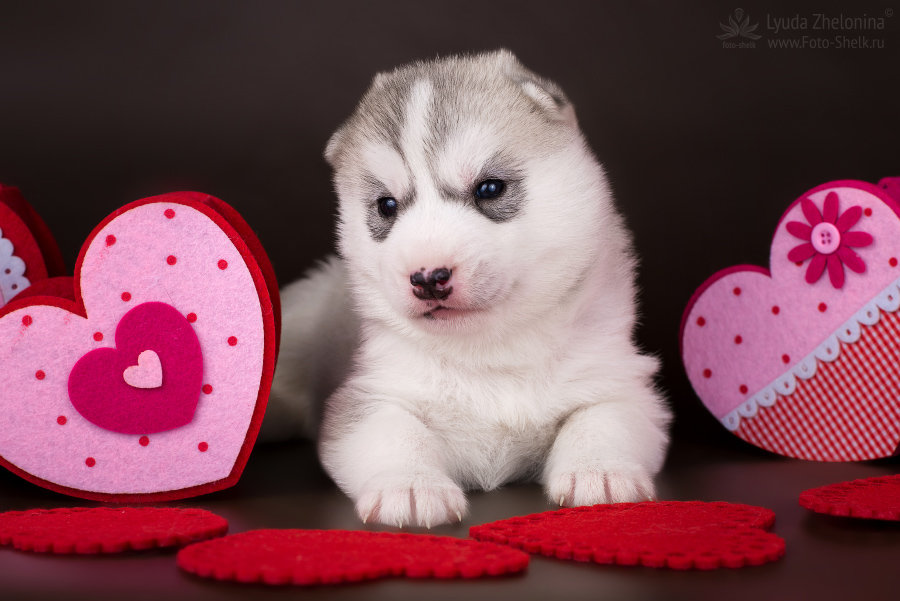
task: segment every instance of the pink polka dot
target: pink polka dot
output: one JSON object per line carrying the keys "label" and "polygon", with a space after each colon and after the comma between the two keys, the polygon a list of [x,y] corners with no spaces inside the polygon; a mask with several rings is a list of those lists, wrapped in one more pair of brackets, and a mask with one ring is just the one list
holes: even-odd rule
{"label": "pink polka dot", "polygon": [[33,323],[33,319],[30,315],[26,315],[22,317],[22,323],[25,327],[29,326]]}
{"label": "pink polka dot", "polygon": [[218,261],[218,268],[221,270],[225,270],[228,266],[228,264],[226,260],[223,259]]}
{"label": "pink polka dot", "polygon": [[772,306],[771,311],[773,315],[778,315],[780,312],[780,307],[776,305],[777,306]]}
{"label": "pink polka dot", "polygon": [[170,209],[166,209],[164,213],[165,217],[169,219],[173,219],[175,216],[175,212],[173,209],[169,208]]}
{"label": "pink polka dot", "polygon": [[748,390],[748,388],[747,386],[742,384],[739,389],[740,393],[743,394],[747,394]]}
{"label": "pink polka dot", "polygon": [[173,255],[169,255],[166,260],[167,264],[170,265],[175,265],[177,261],[177,258]]}
{"label": "pink polka dot", "polygon": [[696,321],[697,325],[701,327],[705,326],[706,322],[705,318],[703,316],[699,316]]}
{"label": "pink polka dot", "polygon": [[209,446],[206,442],[200,442],[198,445],[198,450],[201,452],[205,452],[208,450]]}
{"label": "pink polka dot", "polygon": [[96,465],[96,461],[93,457],[89,457],[85,460],[85,464],[89,467],[93,467]]}
{"label": "pink polka dot", "polygon": [[733,293],[736,297],[737,296],[741,295],[742,291],[740,287],[736,287],[733,289]]}
{"label": "pink polka dot", "polygon": [[59,416],[58,416],[56,422],[60,425],[64,425],[67,423],[67,419],[65,416],[61,415]]}
{"label": "pink polka dot", "polygon": [[867,208],[865,209],[864,210],[864,215],[868,217],[872,215],[872,210],[871,208]]}
{"label": "pink polka dot", "polygon": [[93,339],[98,342],[103,340],[104,336],[101,332],[95,332],[93,335]]}
{"label": "pink polka dot", "polygon": [[150,441],[148,437],[146,436],[141,436],[139,440],[139,444],[144,447],[148,446]]}
{"label": "pink polka dot", "polygon": [[703,377],[708,379],[709,378],[713,375],[712,374],[711,370],[707,368],[703,370]]}
{"label": "pink polka dot", "polygon": [[115,244],[117,240],[115,236],[113,235],[108,235],[106,238],[106,246],[111,246]]}
{"label": "pink polka dot", "polygon": [[213,388],[210,384],[207,384],[203,385],[202,390],[203,393],[208,395],[212,393],[213,392]]}
{"label": "pink polka dot", "polygon": [[734,342],[736,344],[741,344],[743,341],[742,336],[738,335],[736,337],[735,335]]}
{"label": "pink polka dot", "polygon": [[889,263],[891,267],[895,267],[898,265],[898,261],[897,258],[893,257],[892,256],[889,260]]}
{"label": "pink polka dot", "polygon": [[35,377],[37,380],[41,380],[45,379],[46,375],[44,371],[42,370],[37,370],[35,373]]}
{"label": "pink polka dot", "polygon": [[827,306],[826,303],[822,302],[820,304],[819,302],[818,308],[819,312],[823,312],[823,313],[827,310]]}
{"label": "pink polka dot", "polygon": [[235,336],[230,336],[227,341],[230,346],[234,346],[237,344],[238,340]]}
{"label": "pink polka dot", "polygon": [[121,299],[126,302],[130,301],[132,297],[132,295],[128,292],[123,292],[121,296]]}
{"label": "pink polka dot", "polygon": [[186,318],[189,323],[193,323],[196,322],[197,318],[196,314],[192,312],[186,316]]}
{"label": "pink polka dot", "polygon": [[785,354],[783,354],[781,358],[783,363],[787,364],[790,362],[790,358],[789,355]]}

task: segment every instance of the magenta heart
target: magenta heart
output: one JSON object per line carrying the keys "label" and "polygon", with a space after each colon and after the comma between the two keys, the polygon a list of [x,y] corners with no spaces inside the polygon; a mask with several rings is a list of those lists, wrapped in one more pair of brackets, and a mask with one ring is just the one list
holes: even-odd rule
{"label": "magenta heart", "polygon": [[[198,338],[188,320],[170,305],[159,302],[148,302],[137,306],[124,315],[117,325],[115,336],[116,348],[100,348],[87,353],[78,360],[69,375],[68,388],[71,403],[84,418],[104,429],[127,434],[150,434],[180,427],[192,422],[201,390],[203,370],[203,358]],[[146,351],[153,351],[158,357],[162,372],[162,385],[149,387],[135,386],[133,379],[125,375],[139,365],[138,357]]]}

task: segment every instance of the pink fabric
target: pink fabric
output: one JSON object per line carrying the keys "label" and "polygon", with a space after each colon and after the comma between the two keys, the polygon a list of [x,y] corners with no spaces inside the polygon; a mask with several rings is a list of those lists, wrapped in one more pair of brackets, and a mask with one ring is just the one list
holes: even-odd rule
{"label": "pink fabric", "polygon": [[[190,423],[193,418],[202,384],[203,360],[199,341],[187,319],[169,304],[151,302],[139,305],[125,314],[116,329],[115,338],[116,348],[105,348],[92,350],[79,359],[70,373],[68,384],[69,397],[74,407],[83,417],[104,429],[127,434],[150,434],[173,429]],[[136,384],[129,383],[129,376]]]}
{"label": "pink fabric", "polygon": [[[737,266],[717,273],[700,288],[686,310],[682,328],[682,355],[688,375],[698,395],[714,415],[721,419],[792,368],[832,335],[860,309],[900,276],[900,221],[897,206],[881,188],[863,182],[841,181],[818,186],[793,203],[780,221],[771,245],[770,272],[754,266]],[[842,262],[850,267],[841,276],[821,277],[812,283],[806,282],[810,262],[821,259],[815,270],[827,270],[827,257],[805,253],[806,261],[796,265],[798,239],[786,226],[792,221],[811,227],[823,221],[822,211],[839,220],[852,207],[859,207],[863,214],[850,230],[872,236],[872,243],[854,250],[865,264],[861,274],[853,257]],[[833,192],[837,206],[825,207],[825,201]],[[797,233],[806,233],[800,226],[790,226]],[[842,287],[833,286],[835,279],[842,282]]]}
{"label": "pink fabric", "polygon": [[[225,232],[210,216],[192,206],[162,200],[126,207],[97,228],[82,251],[76,276],[76,297],[83,300],[83,311],[73,303],[41,296],[28,298],[32,305],[11,305],[0,319],[0,458],[15,471],[68,491],[114,495],[152,495],[232,480],[232,469],[247,452],[244,448],[255,415],[262,383],[268,388],[263,369],[273,352],[266,350],[266,320],[253,274],[237,245],[244,244],[232,231]],[[192,312],[197,319],[189,325],[199,341],[203,357],[202,384],[211,386],[212,394],[200,394],[193,418],[187,425],[153,434],[126,434],[105,429],[83,417],[69,400],[68,378],[78,360],[95,349],[118,347],[116,329],[127,313],[143,303],[163,302],[185,317]],[[136,359],[136,353],[119,365],[118,378]],[[155,349],[163,360],[164,377],[167,370],[163,350]],[[217,266],[222,259],[227,262],[226,270]],[[169,256],[178,258],[174,265],[166,261]],[[237,345],[227,344],[230,337],[237,338]]]}

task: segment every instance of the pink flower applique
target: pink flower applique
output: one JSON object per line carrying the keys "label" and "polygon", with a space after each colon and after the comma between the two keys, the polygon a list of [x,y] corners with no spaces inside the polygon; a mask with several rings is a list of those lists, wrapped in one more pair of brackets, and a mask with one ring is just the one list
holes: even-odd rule
{"label": "pink flower applique", "polygon": [[852,271],[858,273],[863,273],[866,268],[865,263],[859,255],[851,249],[868,246],[873,243],[873,237],[868,233],[861,231],[849,231],[860,219],[863,212],[861,206],[852,206],[839,215],[839,199],[837,193],[833,191],[827,194],[821,214],[810,198],[802,198],[801,209],[808,223],[793,221],[786,223],[788,233],[806,242],[791,249],[787,256],[790,261],[800,263],[812,258],[806,272],[805,280],[811,284],[819,280],[827,268],[830,282],[835,289],[842,288],[845,280],[844,265]]}

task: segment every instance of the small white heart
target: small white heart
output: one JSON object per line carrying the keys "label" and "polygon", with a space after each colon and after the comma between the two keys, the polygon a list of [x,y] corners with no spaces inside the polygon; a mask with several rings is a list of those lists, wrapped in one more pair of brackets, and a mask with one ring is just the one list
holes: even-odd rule
{"label": "small white heart", "polygon": [[145,350],[138,355],[138,364],[126,368],[123,373],[123,377],[126,383],[134,388],[149,389],[162,387],[163,377],[161,362],[157,353],[152,350]]}

